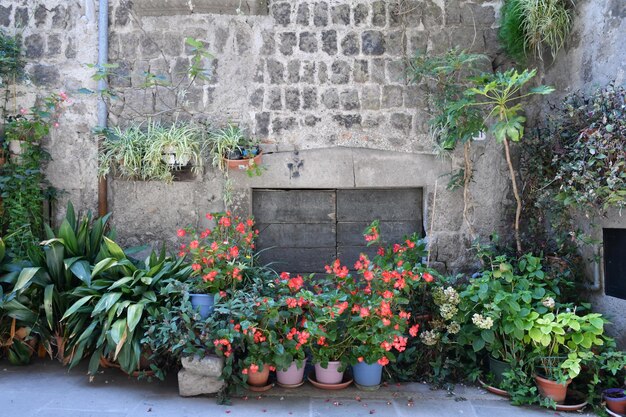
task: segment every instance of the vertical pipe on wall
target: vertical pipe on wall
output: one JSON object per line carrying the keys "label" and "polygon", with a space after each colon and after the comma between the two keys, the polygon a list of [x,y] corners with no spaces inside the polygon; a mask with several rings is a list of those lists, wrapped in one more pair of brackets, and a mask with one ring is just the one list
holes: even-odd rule
{"label": "vertical pipe on wall", "polygon": [[[98,35],[98,65],[100,69],[107,64],[108,58],[108,0],[99,0]],[[98,128],[103,129],[107,127],[107,106],[102,94],[108,87],[106,78],[98,80],[98,89],[97,118]],[[104,215],[108,212],[107,177],[99,177],[98,188],[98,211],[100,216]],[[101,138],[97,144],[100,148]]]}

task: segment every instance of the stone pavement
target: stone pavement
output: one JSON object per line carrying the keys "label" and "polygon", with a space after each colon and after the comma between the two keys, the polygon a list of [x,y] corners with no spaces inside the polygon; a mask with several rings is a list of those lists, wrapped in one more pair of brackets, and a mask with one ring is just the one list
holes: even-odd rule
{"label": "stone pavement", "polygon": [[84,366],[68,372],[57,363],[50,361],[38,361],[28,367],[12,367],[5,360],[0,363],[0,417],[203,417],[282,417],[297,416],[320,417],[354,417],[375,415],[381,417],[532,417],[569,415],[545,409],[512,406],[505,400],[475,387],[457,386],[454,393],[438,390],[430,390],[427,385],[418,383],[387,386],[373,393],[359,391],[354,388],[335,392],[319,390],[307,384],[295,390],[286,390],[275,387],[263,394],[249,393],[247,397],[234,399],[232,406],[217,405],[214,398],[206,397],[183,398],[178,396],[175,374],[165,382],[154,382],[150,383],[129,378],[117,370],[106,370],[90,384]]}

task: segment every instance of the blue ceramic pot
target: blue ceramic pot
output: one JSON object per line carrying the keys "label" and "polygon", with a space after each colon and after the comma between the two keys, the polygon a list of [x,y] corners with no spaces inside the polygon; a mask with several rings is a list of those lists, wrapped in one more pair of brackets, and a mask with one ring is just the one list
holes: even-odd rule
{"label": "blue ceramic pot", "polygon": [[198,310],[202,318],[202,319],[206,319],[212,314],[214,307],[215,294],[195,294],[191,293],[190,296],[190,300],[194,310]]}
{"label": "blue ceramic pot", "polygon": [[382,376],[382,372],[383,366],[377,363],[372,364],[368,364],[364,362],[360,362],[352,366],[353,371],[353,375],[355,383],[361,386],[367,387],[378,386],[381,382]]}

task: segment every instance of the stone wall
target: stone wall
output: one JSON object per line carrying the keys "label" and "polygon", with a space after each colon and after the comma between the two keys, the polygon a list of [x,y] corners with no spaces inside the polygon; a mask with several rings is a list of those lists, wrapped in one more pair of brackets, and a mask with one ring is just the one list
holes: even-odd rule
{"label": "stone wall", "polygon": [[[578,90],[589,92],[612,81],[619,85],[626,85],[626,49],[623,44],[626,39],[626,3],[622,0],[583,0],[578,2],[574,28],[570,41],[565,50],[558,55],[554,64],[548,67],[545,72],[545,80],[557,88],[558,96]],[[603,268],[601,263],[599,270],[599,289],[590,292],[594,307],[607,316],[612,323],[607,328],[617,338],[622,348],[626,349],[626,300],[605,295],[603,281]],[[596,227],[589,226],[588,230],[597,241],[602,241],[602,228],[626,228],[626,214],[615,210],[593,220]],[[597,254],[603,255],[600,247],[590,248],[586,247],[583,254],[590,260],[587,269],[591,284],[595,266],[592,260]],[[588,219],[581,219],[581,224],[588,223]]]}
{"label": "stone wall", "polygon": [[[110,81],[119,96],[110,102],[109,124],[124,126],[152,115],[165,121],[194,118],[220,126],[230,122],[238,123],[261,140],[267,169],[261,177],[250,179],[239,173],[230,174],[235,186],[234,209],[249,214],[251,188],[418,187],[424,188],[424,228],[433,244],[432,260],[453,271],[464,267],[472,260],[467,251],[470,240],[462,215],[462,192],[445,190],[450,171],[459,167],[462,155],[455,153],[448,159],[436,158],[428,132],[429,109],[424,86],[412,84],[405,65],[416,49],[442,52],[455,45],[496,56],[496,22],[499,0],[328,0],[268,1],[266,13],[229,13],[223,6],[234,2],[220,0],[219,14],[189,12],[183,7],[159,16],[154,9],[155,0],[110,0],[109,60],[120,67]],[[25,99],[40,90],[64,89],[74,96],[75,103],[64,115],[62,126],[51,135],[50,147],[53,159],[46,171],[54,185],[65,190],[60,206],[69,198],[81,209],[95,209],[97,192],[97,144],[88,131],[96,124],[96,99],[75,93],[82,87],[96,89],[84,64],[97,62],[97,0],[83,0],[79,2],[0,0],[0,25],[23,34],[33,85],[24,87]],[[223,209],[223,176],[208,166],[196,180],[171,184],[109,180],[109,208],[122,245],[172,243],[177,226],[202,222],[204,212]],[[511,228],[509,187],[502,149],[489,140],[475,144],[473,154],[476,169],[470,211],[477,232],[485,236],[495,231],[506,236]],[[205,62],[213,77],[183,88],[184,94],[173,94],[164,87],[143,88],[145,71],[163,75],[174,84],[188,85],[184,70],[189,65],[190,50],[184,43],[185,36],[202,40],[214,58]],[[173,104],[185,109],[176,114],[166,112]],[[139,5],[153,7],[144,14]],[[29,19],[16,29],[18,19]]]}
{"label": "stone wall", "polygon": [[[112,105],[111,122],[122,125],[139,120],[146,114],[163,114],[164,104],[177,100],[164,89],[142,90],[143,78],[136,76],[146,70],[164,73],[176,84],[189,59],[183,40],[187,35],[203,41],[213,55],[211,80],[198,83],[185,91],[185,110],[176,117],[207,120],[218,127],[228,122],[238,123],[262,141],[267,171],[260,177],[251,179],[239,174],[231,174],[235,188],[235,209],[247,214],[250,209],[250,188],[311,188],[420,186],[425,188],[425,230],[432,233],[434,259],[454,270],[466,265],[469,240],[462,218],[462,194],[445,190],[450,170],[458,164],[459,155],[453,155],[453,160],[442,161],[434,156],[428,130],[429,110],[424,86],[413,84],[406,64],[416,50],[442,52],[454,45],[496,55],[495,21],[498,2],[413,0],[269,1],[269,16],[206,14],[175,14],[142,16],[129,2],[113,2],[110,54],[126,76],[114,82],[126,98]],[[222,183],[219,174],[210,168],[196,182],[167,184],[110,181],[110,203],[121,237],[131,243],[157,239],[172,239],[175,226],[201,219],[204,211],[222,209]],[[472,212],[477,231],[486,235],[496,230],[506,236],[510,226],[507,219],[508,193],[507,176],[500,149],[492,143],[479,143],[475,148],[476,178],[482,179],[473,185],[476,199],[490,204],[474,204]],[[435,186],[438,190],[433,226],[430,222]],[[375,162],[360,159],[364,154],[358,149],[370,149]],[[359,178],[362,163],[369,164],[368,178]]]}

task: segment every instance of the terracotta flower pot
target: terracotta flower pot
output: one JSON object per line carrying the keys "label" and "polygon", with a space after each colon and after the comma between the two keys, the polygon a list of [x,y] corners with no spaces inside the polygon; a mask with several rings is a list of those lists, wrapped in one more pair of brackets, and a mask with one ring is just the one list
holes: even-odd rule
{"label": "terracotta flower pot", "polygon": [[563,403],[566,397],[567,388],[571,382],[570,378],[565,384],[559,383],[555,381],[544,378],[536,375],[535,380],[540,394],[545,397],[553,399],[557,404]]}
{"label": "terracotta flower pot", "polygon": [[[615,413],[622,415],[626,415],[626,397],[625,390],[621,388],[611,388],[603,391],[603,398],[608,408]],[[617,395],[621,394],[621,397],[614,396]],[[610,395],[614,395],[613,397]]]}
{"label": "terracotta flower pot", "polygon": [[267,385],[270,369],[269,365],[266,364],[256,372],[248,372],[248,385],[255,386],[259,387]]}
{"label": "terracotta flower pot", "polygon": [[228,169],[233,170],[246,170],[253,164],[257,166],[261,165],[262,156],[262,152],[253,158],[243,159],[237,159],[233,160],[224,158],[224,162]]}

